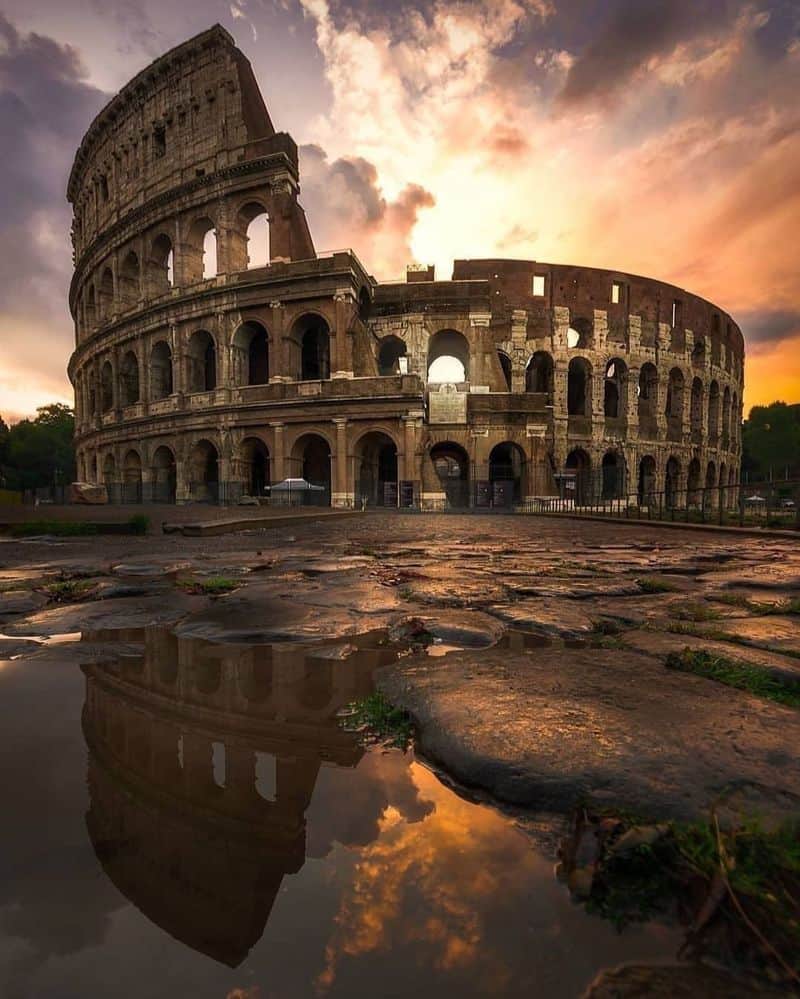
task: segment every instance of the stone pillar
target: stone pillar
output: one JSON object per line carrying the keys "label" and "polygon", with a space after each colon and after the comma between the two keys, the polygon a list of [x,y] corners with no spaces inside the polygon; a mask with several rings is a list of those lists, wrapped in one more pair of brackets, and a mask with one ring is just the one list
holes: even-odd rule
{"label": "stone pillar", "polygon": [[593,336],[594,350],[604,354],[607,348],[608,334],[608,316],[607,311],[594,309]]}
{"label": "stone pillar", "polygon": [[288,353],[286,339],[286,332],[284,328],[285,318],[285,312],[283,304],[278,300],[274,300],[269,303],[272,314],[269,365],[269,383],[292,381],[293,374],[288,371]]}
{"label": "stone pillar", "polygon": [[490,385],[489,372],[485,363],[485,354],[487,339],[486,334],[491,322],[491,312],[476,312],[470,311],[471,343],[480,345],[477,355],[470,356],[470,369],[468,375],[468,380],[472,386],[477,385]]}
{"label": "stone pillar", "polygon": [[286,478],[285,465],[285,449],[284,432],[285,424],[281,422],[272,422],[268,425],[273,429],[273,446],[270,452],[270,470],[272,482],[279,482]]}
{"label": "stone pillar", "polygon": [[399,479],[421,483],[421,467],[417,451],[417,432],[421,422],[420,414],[410,413],[402,417],[404,434],[403,451],[399,461],[398,474]]}
{"label": "stone pillar", "polygon": [[628,440],[634,440],[638,438],[639,427],[638,426],[638,396],[637,391],[641,369],[637,366],[628,369],[626,377],[626,408],[625,415],[627,423],[627,436]]}
{"label": "stone pillar", "polygon": [[332,507],[349,508],[353,506],[355,497],[354,492],[354,485],[350,471],[350,463],[347,451],[347,438],[348,420],[344,417],[332,419],[336,429],[336,450],[334,463],[331,502]]}
{"label": "stone pillar", "polygon": [[335,356],[331,358],[331,378],[353,378],[353,355],[352,334],[348,331],[354,317],[355,300],[352,290],[348,288],[338,289],[334,295],[335,311],[335,325],[334,350]]}
{"label": "stone pillar", "polygon": [[527,353],[526,343],[527,339],[527,310],[512,310],[511,331],[512,381],[511,390],[515,393],[525,393],[525,388]]}

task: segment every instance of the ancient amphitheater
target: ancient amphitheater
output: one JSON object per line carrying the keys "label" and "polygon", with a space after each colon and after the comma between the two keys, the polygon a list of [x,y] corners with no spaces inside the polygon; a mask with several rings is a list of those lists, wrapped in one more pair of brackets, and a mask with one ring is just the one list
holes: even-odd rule
{"label": "ancient amphitheater", "polygon": [[456,260],[451,280],[435,280],[432,268],[409,268],[405,282],[377,283],[352,250],[317,253],[300,203],[297,147],[288,133],[275,132],[249,63],[223,28],[216,26],[165,54],[131,81],[98,115],[81,142],[70,177],[75,268],[70,294],[77,344],[68,369],[75,389],[78,479],[108,485],[111,500],[130,502],[235,502],[288,478],[303,478],[322,488],[308,495],[335,506],[507,507],[535,497],[565,494],[578,503],[629,496],[677,506],[698,502],[704,486],[717,486],[723,503],[730,503],[738,480],[744,349],[741,331],[725,311],[673,285],[611,270],[512,260]]}

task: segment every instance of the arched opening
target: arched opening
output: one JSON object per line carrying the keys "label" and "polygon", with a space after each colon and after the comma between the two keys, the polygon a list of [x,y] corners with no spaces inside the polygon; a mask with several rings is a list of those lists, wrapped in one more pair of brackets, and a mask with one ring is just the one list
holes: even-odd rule
{"label": "arched opening", "polygon": [[216,502],[219,497],[219,478],[218,455],[216,447],[209,440],[201,440],[193,447],[190,458],[190,494],[193,500],[200,502]]}
{"label": "arched opening", "polygon": [[729,387],[726,386],[723,393],[722,416],[722,448],[729,448],[730,436],[731,414],[731,393]]}
{"label": "arched opening", "polygon": [[521,503],[527,491],[527,465],[524,453],[518,445],[512,442],[504,442],[495,446],[489,454],[489,476],[492,492],[492,505],[496,507],[509,507]]}
{"label": "arched opening", "polygon": [[656,463],[654,457],[649,454],[641,458],[639,465],[638,486],[638,502],[640,506],[650,507],[655,504],[656,484]]}
{"label": "arched opening", "polygon": [[430,454],[439,489],[445,496],[445,501],[448,508],[465,508],[469,506],[469,459],[467,453],[460,445],[449,442],[435,444],[431,449]]}
{"label": "arched opening", "polygon": [[269,347],[267,330],[257,321],[248,321],[239,326],[233,338],[232,365],[232,380],[234,385],[256,385],[267,384],[269,380]]}
{"label": "arched opening", "polygon": [[111,499],[111,495],[116,482],[116,463],[113,454],[109,453],[105,457],[103,463],[103,482],[106,486],[109,492],[109,499]]}
{"label": "arched opening", "polygon": [[700,505],[701,497],[701,467],[699,459],[695,457],[690,462],[687,473],[687,505],[691,507],[696,507]]}
{"label": "arched opening", "polygon": [[157,503],[176,503],[176,465],[173,452],[166,445],[160,445],[153,454],[152,475],[153,501]]}
{"label": "arched opening", "polygon": [[703,398],[703,385],[701,380],[696,376],[692,382],[690,402],[690,413],[691,435],[693,443],[702,443]]}
{"label": "arched opening", "polygon": [[470,361],[468,340],[460,333],[453,330],[443,330],[436,333],[429,341],[427,369],[428,384],[462,383],[469,380]]}
{"label": "arched opening", "polygon": [[173,391],[173,377],[172,354],[170,347],[165,341],[158,341],[151,352],[150,371],[150,383],[151,397],[154,401],[168,397]]}
{"label": "arched opening", "polygon": [[304,381],[309,380],[324,380],[330,378],[330,334],[328,325],[322,317],[315,315],[307,315],[299,318],[293,326],[292,340],[299,348],[299,379]]}
{"label": "arched opening", "polygon": [[602,500],[609,500],[618,499],[625,496],[627,484],[626,479],[626,471],[624,458],[618,451],[609,451],[602,458]]}
{"label": "arched opening", "polygon": [[217,235],[214,221],[207,217],[202,217],[192,224],[187,235],[185,255],[185,269],[186,278],[189,283],[194,283],[215,277],[217,273]]}
{"label": "arched opening", "polygon": [[214,390],[217,384],[215,343],[210,333],[204,330],[198,330],[193,333],[189,341],[187,355],[188,392],[201,392]]}
{"label": "arched opening", "polygon": [[94,285],[90,285],[87,292],[85,302],[85,320],[88,327],[92,327],[96,324],[97,318],[96,297]]}
{"label": "arched opening", "polygon": [[639,376],[637,405],[640,434],[644,437],[653,439],[657,432],[658,373],[654,364],[648,362],[642,365]]}
{"label": "arched opening", "polygon": [[174,254],[171,240],[167,235],[162,233],[156,237],[152,244],[147,270],[148,291],[151,296],[156,297],[167,292],[174,285]]}
{"label": "arched opening", "polygon": [[248,495],[256,497],[264,497],[271,481],[270,474],[270,459],[269,450],[262,440],[253,437],[244,439],[241,446],[244,466],[245,486]]}
{"label": "arched opening", "polygon": [[114,405],[113,378],[113,370],[110,361],[105,361],[101,368],[101,411],[104,413],[111,411]]}
{"label": "arched opening", "polygon": [[577,357],[570,361],[568,371],[568,415],[590,417],[591,413],[591,366],[585,358]]}
{"label": "arched opening", "polygon": [[669,440],[678,441],[682,439],[684,378],[679,368],[673,368],[669,374],[665,405],[665,414],[667,418],[667,434]]}
{"label": "arched opening", "polygon": [[565,469],[567,473],[566,480],[567,496],[571,492],[577,507],[590,503],[592,499],[591,460],[587,452],[582,449],[573,449],[566,458]]}
{"label": "arched opening", "polygon": [[307,483],[316,488],[299,492],[290,499],[312,505],[330,505],[331,495],[331,451],[327,440],[318,434],[310,433],[301,436],[293,445],[291,457],[291,477],[305,479]]}
{"label": "arched opening", "polygon": [[398,498],[398,459],[396,443],[386,434],[377,430],[366,434],[359,441],[355,449],[356,469],[356,500],[359,507],[364,500],[368,506],[372,506],[392,508],[397,506]]}
{"label": "arched opening", "polygon": [[246,265],[247,269],[261,268],[267,266],[270,262],[270,220],[264,207],[260,203],[255,202],[244,205],[239,213],[239,225],[245,232]]}
{"label": "arched opening", "polygon": [[126,454],[123,465],[123,481],[122,502],[128,504],[140,503],[142,499],[142,465],[140,456],[137,451],[132,449]]}
{"label": "arched opening", "polygon": [[701,336],[696,336],[692,351],[691,360],[693,366],[701,368],[704,366],[706,353],[705,338]]}
{"label": "arched opening", "polygon": [[627,369],[624,361],[618,358],[613,358],[606,364],[604,383],[604,417],[612,419],[625,417],[627,409]]}
{"label": "arched opening", "polygon": [[709,461],[706,469],[705,486],[706,491],[704,499],[706,506],[713,506],[716,501],[716,494],[717,476],[715,462]]}
{"label": "arched opening", "polygon": [[554,379],[554,367],[553,360],[550,354],[544,351],[537,351],[531,357],[526,368],[526,392],[547,394],[548,403],[552,402]]}
{"label": "arched opening", "polygon": [[100,316],[102,320],[108,319],[112,315],[114,304],[114,283],[113,274],[110,268],[106,267],[102,273],[99,288],[99,306]]}
{"label": "arched opening", "polygon": [[664,496],[665,507],[668,509],[675,509],[679,504],[680,464],[676,457],[672,456],[668,460],[665,467]]}
{"label": "arched opening", "polygon": [[138,403],[140,396],[139,367],[138,359],[134,351],[127,351],[123,357],[120,366],[120,404],[124,407]]}
{"label": "arched opening", "polygon": [[[221,684],[222,665],[218,659],[212,658],[208,652],[204,655],[196,655],[192,666],[194,675],[195,687],[197,692],[205,696],[212,696],[218,692]],[[212,770],[217,769],[215,782],[220,786],[224,786],[224,758],[219,760],[219,749],[215,754],[214,746],[221,746],[221,743],[212,743]]]}
{"label": "arched opening", "polygon": [[396,336],[388,336],[381,339],[378,354],[378,362],[379,376],[389,376],[407,373],[407,348],[405,342]]}
{"label": "arched opening", "polygon": [[727,482],[728,480],[726,464],[721,462],[719,474],[719,496],[718,500],[721,508],[725,510],[727,503]]}
{"label": "arched opening", "polygon": [[139,260],[137,254],[131,250],[125,257],[120,269],[119,290],[120,298],[123,308],[132,308],[138,303],[140,296],[140,275]]}
{"label": "arched opening", "polygon": [[593,322],[585,318],[574,318],[567,332],[567,345],[569,349],[589,349],[592,347],[593,335]]}
{"label": "arched opening", "polygon": [[718,442],[719,432],[720,396],[719,385],[717,381],[712,380],[709,390],[708,417],[708,438],[710,444],[714,445]]}
{"label": "arched opening", "polygon": [[498,350],[497,353],[501,368],[502,369],[505,382],[505,389],[510,392],[512,388],[512,362],[510,357],[505,352]]}

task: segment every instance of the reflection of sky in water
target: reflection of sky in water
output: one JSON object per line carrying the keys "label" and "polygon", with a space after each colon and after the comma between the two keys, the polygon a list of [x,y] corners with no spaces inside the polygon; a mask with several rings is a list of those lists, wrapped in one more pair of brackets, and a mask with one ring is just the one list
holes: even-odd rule
{"label": "reflection of sky in water", "polygon": [[[300,649],[271,658],[272,688],[291,691],[284,702],[252,684],[252,650],[219,656],[221,685],[213,695],[180,687],[182,700],[165,696],[163,684],[209,681],[199,667],[209,646],[171,640],[148,642],[148,655],[124,658],[122,666],[87,667],[86,689],[73,647],[10,663],[0,670],[0,720],[5,736],[0,764],[7,803],[0,866],[0,994],[11,997],[228,995],[237,987],[253,998],[315,995],[577,995],[600,968],[631,959],[672,955],[672,935],[657,930],[619,934],[584,914],[553,877],[553,862],[502,814],[459,798],[409,755],[359,750],[332,718],[349,689],[338,670],[360,671],[360,661],[325,666],[330,699],[324,704],[321,688],[303,698],[316,666]],[[226,680],[245,661],[247,683],[260,699],[250,709]],[[246,759],[252,759],[252,787],[238,783]],[[177,654],[178,670],[164,669],[163,649]],[[89,768],[81,730],[81,714],[91,750]]]}

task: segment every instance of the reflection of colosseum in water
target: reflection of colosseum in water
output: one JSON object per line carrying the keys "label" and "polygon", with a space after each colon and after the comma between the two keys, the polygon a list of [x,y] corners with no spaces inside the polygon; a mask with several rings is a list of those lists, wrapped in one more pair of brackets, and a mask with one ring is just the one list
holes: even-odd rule
{"label": "reflection of colosseum in water", "polygon": [[232,967],[238,965],[262,935],[284,875],[299,871],[305,860],[305,818],[321,763],[355,767],[362,754],[355,736],[340,729],[335,712],[372,690],[371,672],[394,654],[365,642],[345,660],[325,657],[325,650],[304,650],[296,646],[224,646],[193,638],[177,638],[162,627],[85,638],[143,643],[143,651],[85,664],[86,690],[83,724],[89,752],[90,809],[86,820],[92,843],[105,871],[117,888],[156,925],[188,946]]}
{"label": "reflection of colosseum in water", "polygon": [[406,282],[378,284],[352,251],[317,254],[300,203],[297,147],[288,134],[275,132],[249,64],[218,25],[164,55],[123,88],[91,125],[77,153],[67,191],[74,210],[75,271],[70,293],[77,345],[69,366],[76,393],[78,478],[109,484],[111,495],[127,501],[237,500],[243,493],[262,494],[266,484],[300,476],[324,487],[321,497],[339,507],[366,500],[374,505],[493,505],[556,493],[561,477],[577,476],[578,490],[595,498],[664,490],[667,500],[706,486],[733,484],[738,479],[744,347],[740,331],[725,311],[672,285],[615,271],[513,260],[456,260],[452,280],[435,281],[431,269],[409,269]]}

